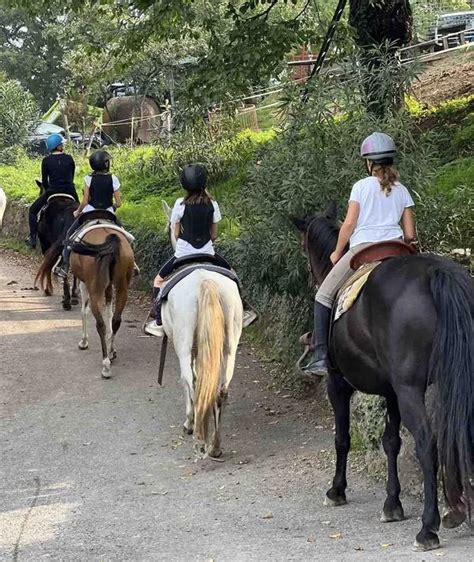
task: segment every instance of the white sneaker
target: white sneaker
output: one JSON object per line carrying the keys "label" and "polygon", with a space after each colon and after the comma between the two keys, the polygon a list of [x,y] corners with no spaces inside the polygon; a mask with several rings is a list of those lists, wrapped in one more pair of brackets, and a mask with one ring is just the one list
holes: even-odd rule
{"label": "white sneaker", "polygon": [[151,335],[157,337],[163,337],[164,335],[164,330],[162,325],[158,325],[155,320],[149,322],[145,325],[143,329],[146,334]]}
{"label": "white sneaker", "polygon": [[243,328],[245,328],[252,324],[258,317],[258,315],[256,311],[250,309],[248,310],[244,310],[243,317]]}

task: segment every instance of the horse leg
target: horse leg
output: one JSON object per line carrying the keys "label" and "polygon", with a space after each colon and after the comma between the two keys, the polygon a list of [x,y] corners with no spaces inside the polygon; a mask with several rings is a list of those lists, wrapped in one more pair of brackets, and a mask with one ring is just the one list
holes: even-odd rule
{"label": "horse leg", "polygon": [[178,354],[180,366],[182,384],[184,389],[186,410],[186,419],[183,425],[183,430],[186,434],[191,435],[194,429],[194,406],[193,401],[194,397],[193,382],[194,377],[193,372],[191,355],[186,353],[185,355]]}
{"label": "horse leg", "polygon": [[440,524],[440,517],[438,509],[437,492],[437,471],[438,467],[436,442],[430,427],[426,410],[423,391],[410,387],[405,387],[397,391],[399,406],[403,423],[412,434],[415,440],[417,455],[422,468],[424,481],[424,509],[422,517],[422,529],[417,535],[414,545],[417,550],[431,550],[439,547],[439,539],[437,534]]}
{"label": "horse leg", "polygon": [[384,450],[387,456],[388,473],[388,477],[386,489],[387,493],[387,497],[384,504],[381,521],[386,522],[400,521],[404,519],[404,514],[402,505],[399,498],[401,489],[398,476],[397,461],[401,446],[401,439],[399,434],[401,422],[397,399],[395,395],[391,395],[386,398],[387,410],[385,428],[382,440]]}
{"label": "horse leg", "polygon": [[96,328],[100,338],[102,353],[102,369],[101,373],[103,378],[111,378],[111,363],[108,352],[107,337],[107,327],[102,312],[102,294],[90,294],[90,307],[96,321]]}
{"label": "horse leg", "polygon": [[112,319],[113,312],[112,308],[113,290],[113,286],[109,285],[106,290],[105,293],[104,321],[106,329],[106,339],[108,352],[108,356],[111,361],[115,359],[116,353],[113,357],[113,342]]}
{"label": "horse leg", "polygon": [[228,389],[234,372],[237,350],[237,345],[234,345],[224,356],[223,361],[224,369],[224,381],[220,389],[217,401],[214,408],[214,431],[210,447],[208,453],[210,457],[219,458],[222,454],[220,443],[220,435],[221,423],[224,410],[227,403]]}
{"label": "horse leg", "polygon": [[64,310],[71,310],[71,296],[69,282],[67,278],[63,278],[63,298],[62,305]]}
{"label": "horse leg", "polygon": [[73,280],[72,291],[71,304],[75,306],[79,304],[79,303],[78,280],[74,275]]}
{"label": "horse leg", "polygon": [[345,492],[347,486],[346,473],[347,458],[350,447],[350,400],[354,391],[353,387],[346,382],[341,375],[331,373],[328,378],[328,393],[334,413],[335,417],[336,434],[335,438],[336,458],[336,470],[332,485],[326,494],[325,505],[343,505],[347,503]]}
{"label": "horse leg", "polygon": [[80,282],[81,302],[82,324],[82,338],[78,345],[79,349],[84,350],[88,349],[88,328],[87,324],[89,309],[89,296],[87,288],[84,282]]}
{"label": "horse leg", "polygon": [[126,304],[128,297],[128,283],[124,283],[116,287],[115,304],[115,308],[113,312],[112,321],[112,331],[110,351],[111,353],[110,357],[112,361],[117,357],[117,353],[114,345],[115,343],[115,337],[121,325],[122,318],[122,314]]}

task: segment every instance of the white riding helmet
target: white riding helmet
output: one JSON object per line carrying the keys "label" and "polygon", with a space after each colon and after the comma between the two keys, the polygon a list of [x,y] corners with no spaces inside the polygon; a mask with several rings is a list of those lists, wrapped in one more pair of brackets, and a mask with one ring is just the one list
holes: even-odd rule
{"label": "white riding helmet", "polygon": [[392,138],[386,134],[378,132],[374,132],[363,141],[360,151],[361,157],[375,162],[395,157],[396,152],[396,147]]}

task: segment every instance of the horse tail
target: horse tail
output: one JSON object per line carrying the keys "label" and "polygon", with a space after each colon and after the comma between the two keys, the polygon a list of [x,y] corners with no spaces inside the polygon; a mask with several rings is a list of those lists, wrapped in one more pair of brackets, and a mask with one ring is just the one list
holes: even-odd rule
{"label": "horse tail", "polygon": [[225,319],[217,284],[211,280],[204,280],[201,285],[198,301],[197,325],[195,335],[195,341],[197,346],[196,371],[196,384],[194,401],[195,419],[194,433],[197,438],[207,443],[209,419],[218,396],[225,334]]}
{"label": "horse tail", "polygon": [[460,268],[441,266],[433,270],[430,276],[430,283],[432,295],[438,316],[438,323],[430,361],[430,380],[437,385],[437,443],[440,467],[446,500],[451,509],[471,513],[470,480],[473,474],[474,456],[474,327],[473,316],[474,306],[471,280],[466,272]]}
{"label": "horse tail", "polygon": [[116,234],[108,234],[104,242],[100,244],[90,244],[86,242],[75,243],[71,249],[77,254],[95,257],[96,271],[97,275],[96,280],[103,284],[105,288],[109,286],[111,282],[115,265],[120,257],[120,250],[121,242],[120,237]]}
{"label": "horse tail", "polygon": [[40,286],[48,297],[53,294],[53,287],[51,273],[52,269],[62,252],[63,248],[63,240],[56,240],[43,256],[43,260],[39,268],[35,278],[34,284],[36,288],[38,281]]}

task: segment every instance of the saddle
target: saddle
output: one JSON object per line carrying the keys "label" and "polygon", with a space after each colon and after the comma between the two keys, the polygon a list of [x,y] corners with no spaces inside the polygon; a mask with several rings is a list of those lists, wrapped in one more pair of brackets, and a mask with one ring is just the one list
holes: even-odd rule
{"label": "saddle", "polygon": [[49,196],[44,206],[42,206],[37,215],[37,222],[39,223],[42,217],[45,213],[52,202],[54,202],[59,199],[60,200],[64,199],[65,200],[70,200],[76,204],[76,199],[72,195],[65,193],[54,193]]}
{"label": "saddle", "polygon": [[350,266],[355,272],[344,284],[339,290],[336,298],[334,312],[334,321],[336,321],[346,312],[352,307],[374,269],[386,259],[411,255],[416,253],[416,248],[401,241],[387,241],[382,243],[373,244],[357,252],[351,259]]}
{"label": "saddle", "polygon": [[216,272],[230,279],[236,283],[240,289],[240,282],[238,277],[234,271],[218,265],[212,260],[213,256],[206,255],[207,259],[207,264],[204,260],[196,262],[192,259],[197,256],[201,257],[200,253],[193,256],[187,256],[184,258],[177,259],[175,263],[175,270],[166,279],[162,287],[160,294],[160,298],[162,301],[167,299],[170,291],[181,281],[196,270],[203,270]]}
{"label": "saddle", "polygon": [[117,224],[117,219],[114,213],[106,210],[97,210],[89,212],[80,215],[78,229],[69,237],[73,243],[78,243],[82,241],[85,235],[93,230],[101,228],[105,226],[110,229],[122,233],[127,239],[131,243],[135,240],[134,236],[123,228],[123,227]]}

